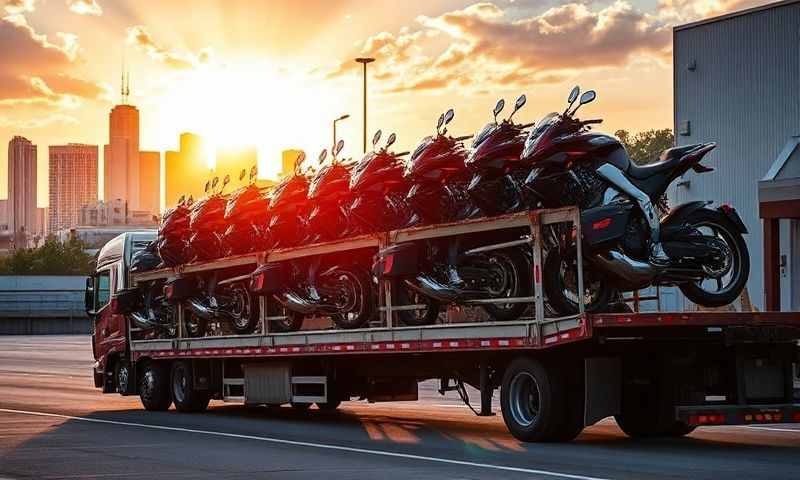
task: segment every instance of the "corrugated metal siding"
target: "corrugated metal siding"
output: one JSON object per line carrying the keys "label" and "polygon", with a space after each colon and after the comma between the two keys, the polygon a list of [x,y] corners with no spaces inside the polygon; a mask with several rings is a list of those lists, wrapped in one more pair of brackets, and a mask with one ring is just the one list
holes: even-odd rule
{"label": "corrugated metal siding", "polygon": [[[748,286],[753,303],[763,309],[762,227],[758,215],[757,181],[762,178],[791,135],[800,134],[800,4],[795,3],[677,31],[674,35],[675,127],[677,133],[682,122],[691,121],[691,136],[675,135],[678,145],[711,141],[717,142],[718,148],[707,157],[705,163],[717,169],[713,174],[687,174],[688,187],[672,185],[670,200],[675,204],[698,199],[710,199],[731,204],[737,208],[751,233],[748,237],[752,268]],[[693,60],[697,68],[691,72],[688,67]]]}

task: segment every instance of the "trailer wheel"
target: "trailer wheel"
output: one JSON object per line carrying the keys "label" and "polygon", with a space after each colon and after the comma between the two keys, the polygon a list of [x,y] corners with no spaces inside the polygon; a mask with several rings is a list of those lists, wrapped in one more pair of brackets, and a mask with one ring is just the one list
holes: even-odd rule
{"label": "trailer wheel", "polygon": [[501,387],[501,408],[504,422],[514,437],[522,441],[533,442],[559,440],[559,434],[563,428],[565,411],[564,407],[566,400],[559,376],[553,370],[545,368],[539,361],[526,357],[521,357],[513,361],[506,370]]}
{"label": "trailer wheel", "polygon": [[177,411],[191,413],[204,411],[207,407],[209,403],[210,397],[207,391],[194,389],[194,377],[192,365],[188,360],[180,360],[173,363],[171,376],[172,396]]}
{"label": "trailer wheel", "polygon": [[169,376],[165,367],[159,363],[151,361],[144,364],[140,378],[139,384],[140,400],[146,410],[151,411],[163,411],[168,410],[172,402],[169,385]]}

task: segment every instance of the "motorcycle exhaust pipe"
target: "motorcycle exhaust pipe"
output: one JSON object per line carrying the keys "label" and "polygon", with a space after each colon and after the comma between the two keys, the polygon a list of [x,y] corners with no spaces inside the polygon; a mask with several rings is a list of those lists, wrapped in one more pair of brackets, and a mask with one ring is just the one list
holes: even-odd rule
{"label": "motorcycle exhaust pipe", "polygon": [[321,307],[316,303],[304,298],[295,292],[285,292],[280,297],[276,296],[281,304],[286,308],[292,311],[305,315],[309,315],[319,311]]}
{"label": "motorcycle exhaust pipe", "polygon": [[189,298],[186,305],[189,310],[196,315],[206,320],[214,319],[217,315],[217,310],[213,309],[202,304],[201,302],[194,298]]}
{"label": "motorcycle exhaust pipe", "polygon": [[156,323],[153,319],[144,317],[140,312],[133,312],[129,314],[131,319],[135,325],[139,328],[147,329],[155,327]]}
{"label": "motorcycle exhaust pipe", "polygon": [[650,286],[658,273],[655,267],[648,263],[635,260],[618,251],[611,250],[609,251],[596,254],[592,257],[594,263],[603,269],[611,273],[620,280],[624,282],[627,287],[631,289],[638,289]]}

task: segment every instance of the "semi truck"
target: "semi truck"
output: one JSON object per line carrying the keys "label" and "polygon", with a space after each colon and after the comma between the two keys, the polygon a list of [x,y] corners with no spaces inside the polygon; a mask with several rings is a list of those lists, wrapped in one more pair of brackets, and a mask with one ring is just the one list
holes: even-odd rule
{"label": "semi truck", "polygon": [[[402,230],[292,248],[258,252],[142,272],[131,272],[132,256],[156,237],[156,231],[127,232],[110,241],[99,253],[95,272],[87,279],[86,308],[93,321],[94,384],[104,392],[140,396],[144,409],[156,411],[203,412],[211,399],[268,406],[289,404],[302,412],[314,405],[321,410],[334,411],[343,401],[362,400],[370,402],[418,400],[418,383],[438,379],[440,393],[455,391],[478,416],[494,415],[492,398],[499,393],[502,417],[511,434],[521,441],[570,441],[586,427],[612,415],[625,433],[633,437],[684,436],[699,426],[785,423],[800,422],[800,400],[794,386],[799,359],[800,312],[701,311],[645,312],[627,308],[617,313],[589,313],[581,306],[576,315],[556,317],[547,309],[542,287],[542,225],[569,222],[580,239],[579,211],[573,208],[527,212]],[[258,326],[246,335],[223,330],[191,336],[185,326],[186,306],[176,294],[168,323],[174,327],[159,335],[144,332],[130,320],[144,285],[167,284],[174,279],[213,276],[215,284],[248,284],[259,267],[270,262],[337,254],[356,249],[384,249],[397,244],[497,230],[530,228],[533,293],[531,297],[475,300],[473,305],[450,306],[433,325],[407,326],[397,321],[397,313],[414,305],[393,305],[390,283],[376,278],[380,316],[364,328],[343,331],[320,319],[296,332],[275,332],[269,325],[280,318],[268,294],[257,296]],[[467,312],[486,301],[530,303],[526,316],[514,321],[500,321]],[[467,385],[478,391],[471,400]],[[578,274],[578,291],[582,291],[582,275]]]}

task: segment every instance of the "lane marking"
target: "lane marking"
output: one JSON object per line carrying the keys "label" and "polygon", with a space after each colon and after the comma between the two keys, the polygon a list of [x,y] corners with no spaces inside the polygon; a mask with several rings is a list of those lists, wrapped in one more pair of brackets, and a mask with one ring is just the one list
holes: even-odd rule
{"label": "lane marking", "polygon": [[505,471],[569,479],[578,480],[609,480],[602,478],[543,470],[482,463],[394,452],[336,445],[323,444],[301,441],[296,441],[277,438],[194,429],[168,426],[100,419],[51,413],[20,410],[0,408],[0,412],[6,413],[58,418],[95,423],[144,428],[158,430],[182,432],[249,440],[253,440],[279,444],[358,453],[379,456],[416,460]]}

